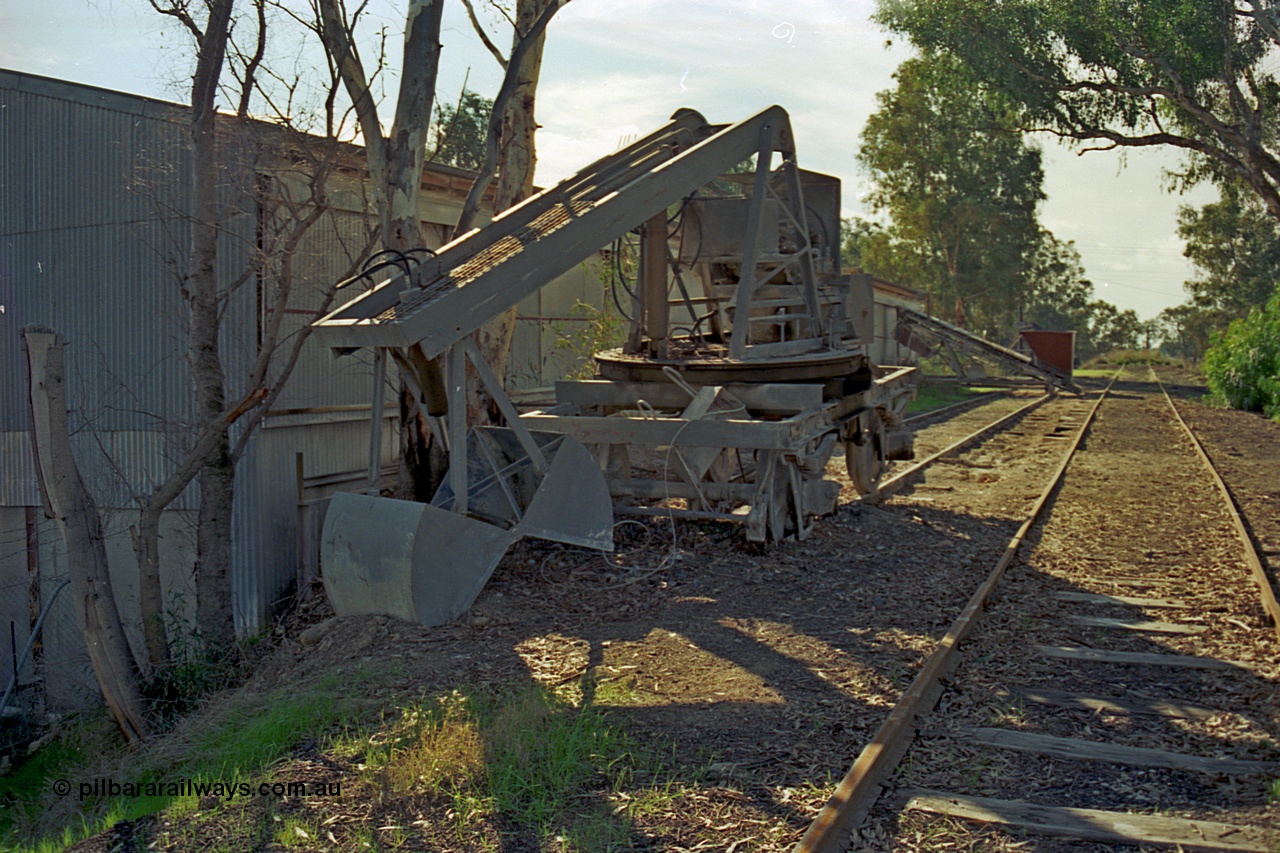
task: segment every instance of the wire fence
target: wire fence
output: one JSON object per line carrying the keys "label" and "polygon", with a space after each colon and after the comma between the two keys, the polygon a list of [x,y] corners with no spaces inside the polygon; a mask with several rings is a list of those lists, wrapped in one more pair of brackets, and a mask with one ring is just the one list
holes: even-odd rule
{"label": "wire fence", "polygon": [[0,616],[3,620],[3,662],[0,666],[0,695],[9,694],[0,716],[0,756],[21,749],[45,729],[49,715],[101,705],[102,700],[90,662],[66,576],[42,575],[34,585],[29,578],[16,578],[11,574],[0,582]]}

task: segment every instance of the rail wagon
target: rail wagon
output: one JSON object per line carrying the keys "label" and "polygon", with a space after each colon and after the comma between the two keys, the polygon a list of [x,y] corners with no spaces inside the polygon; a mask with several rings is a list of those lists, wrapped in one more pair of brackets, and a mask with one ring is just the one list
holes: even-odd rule
{"label": "rail wagon", "polygon": [[[808,536],[816,519],[835,510],[841,485],[826,476],[829,459],[842,448],[850,480],[861,493],[873,492],[885,459],[909,457],[912,449],[901,419],[915,388],[915,368],[879,366],[870,361],[872,294],[870,277],[841,272],[839,180],[799,168],[788,115],[776,105],[733,125],[715,125],[693,110],[681,109],[661,128],[465,234],[316,322],[314,336],[341,354],[367,348],[376,355],[369,494],[335,494],[322,531],[321,564],[327,590],[339,614],[380,612],[432,625],[451,620],[468,608],[510,544],[525,535],[610,551],[615,515],[661,515],[739,521],[749,541]],[[520,414],[471,338],[474,332],[575,265],[603,256],[614,302],[628,323],[621,347],[595,354],[593,379],[557,382],[554,406]],[[401,501],[377,495],[383,374],[392,363],[449,455],[449,474],[429,504]],[[469,423],[465,399],[468,362],[493,398],[504,422],[495,426]]]}

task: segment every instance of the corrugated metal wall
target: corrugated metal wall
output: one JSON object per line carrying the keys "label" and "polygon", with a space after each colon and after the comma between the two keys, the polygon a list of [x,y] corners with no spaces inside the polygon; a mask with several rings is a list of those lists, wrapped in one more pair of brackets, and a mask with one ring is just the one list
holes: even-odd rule
{"label": "corrugated metal wall", "polygon": [[[112,561],[128,562],[127,525],[137,494],[151,488],[179,461],[191,436],[193,403],[185,357],[186,308],[179,289],[189,247],[189,153],[185,107],[40,77],[0,70],[0,507],[7,526],[40,501],[32,471],[19,329],[29,325],[51,326],[66,337],[74,451],[94,495],[123,539],[113,544]],[[371,370],[367,353],[339,359],[309,342],[275,411],[253,438],[237,470],[232,571],[237,625],[246,632],[260,630],[295,579],[298,566],[298,453],[305,478],[326,478],[332,488],[361,488],[361,481],[341,478],[366,466]],[[304,327],[332,282],[347,274],[369,239],[371,223],[358,180],[343,175],[330,184],[334,208],[304,237],[296,258],[296,295],[282,329],[286,339]],[[508,375],[514,388],[545,387],[563,373],[566,356],[556,341],[585,323],[571,311],[576,301],[602,306],[603,292],[594,273],[584,267],[564,276],[521,305]],[[297,190],[297,178],[255,163],[256,149],[224,145],[224,235],[220,242],[219,275],[226,281],[243,271],[266,226],[252,194],[253,182],[268,177]],[[255,279],[239,289],[226,305],[222,344],[230,394],[237,394],[258,349],[271,286]],[[28,577],[29,555],[45,577],[66,571],[45,525],[37,556],[26,554],[24,530],[1,530],[0,587],[19,589]],[[194,484],[174,505],[164,544],[169,570],[187,581],[194,552],[189,513],[197,504]],[[422,216],[434,246],[450,233],[461,200],[440,191],[423,195]],[[396,460],[395,406],[390,404],[384,425],[383,462]]]}
{"label": "corrugated metal wall", "polygon": [[176,211],[185,206],[185,183],[173,177],[188,164],[173,154],[181,149],[181,115],[167,105],[5,72],[0,85],[0,326],[0,462],[6,473],[0,499],[8,506],[38,504],[31,467],[19,329],[34,324],[54,327],[68,340],[68,390],[73,403],[73,442],[87,480],[104,506],[129,505],[129,488],[113,469],[112,455],[137,477],[157,477],[166,467],[166,437],[153,431],[162,423],[189,419],[190,405],[177,322],[182,307],[175,280],[159,262],[186,241],[186,229]]}
{"label": "corrugated metal wall", "polygon": [[[193,403],[184,351],[186,314],[180,288],[189,242],[189,154],[185,108],[33,76],[0,71],[0,360],[0,505],[14,507],[38,505],[31,461],[19,330],[26,325],[51,326],[66,337],[74,452],[94,496],[107,515],[136,508],[135,495],[156,485],[182,456],[191,433]],[[278,474],[254,458],[256,444],[245,457],[237,484],[233,552],[237,620],[243,630],[257,630],[295,575],[294,525],[296,500],[275,509]],[[218,275],[227,282],[245,270],[260,236],[252,187],[256,174],[253,147],[226,146]],[[258,281],[249,281],[226,304],[223,331],[224,365],[235,395],[257,353],[260,316]],[[300,291],[316,291],[350,265],[339,246],[363,217],[345,212],[318,226],[305,249]],[[356,369],[322,383],[320,368],[311,369],[311,391],[300,396],[338,404],[368,397],[367,383]],[[188,573],[192,555],[189,529],[178,527],[168,543],[172,573]],[[0,554],[0,579],[27,574],[26,554]],[[178,512],[196,507],[195,485],[170,507]],[[285,334],[295,332],[306,317],[290,315]],[[61,571],[61,562],[44,560],[40,571]],[[313,352],[311,362],[328,362],[328,356]]]}

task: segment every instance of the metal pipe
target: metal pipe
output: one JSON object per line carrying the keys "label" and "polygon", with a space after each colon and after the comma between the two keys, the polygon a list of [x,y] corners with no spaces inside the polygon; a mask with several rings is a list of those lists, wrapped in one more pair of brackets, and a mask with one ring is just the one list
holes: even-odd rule
{"label": "metal pipe", "polygon": [[643,229],[641,263],[645,306],[644,317],[652,354],[659,358],[666,358],[669,316],[667,255],[668,248],[666,208],[645,222]]}
{"label": "metal pipe", "polygon": [[366,494],[377,497],[381,490],[381,454],[385,392],[384,386],[386,370],[386,352],[384,348],[379,347],[374,350],[372,412],[369,448],[368,476]]}
{"label": "metal pipe", "polygon": [[43,622],[62,589],[71,583],[69,578],[63,580],[55,590],[39,615],[23,650],[22,654],[15,665],[13,675],[5,692],[0,700],[0,713],[1,715],[16,687],[20,670],[30,652],[41,629]]}
{"label": "metal pipe", "polygon": [[756,265],[760,249],[759,236],[773,150],[773,127],[770,122],[760,127],[756,166],[751,197],[749,204],[738,283],[733,304],[740,321],[735,320],[730,339],[730,356],[735,359],[744,359],[746,352],[746,347],[750,342],[749,319],[752,299],[756,285]]}

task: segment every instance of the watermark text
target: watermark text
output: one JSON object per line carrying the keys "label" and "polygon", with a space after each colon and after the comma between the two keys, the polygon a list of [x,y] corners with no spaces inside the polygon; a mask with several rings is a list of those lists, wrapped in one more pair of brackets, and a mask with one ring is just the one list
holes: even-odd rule
{"label": "watermark text", "polygon": [[184,779],[162,782],[120,782],[111,778],[97,778],[78,782],[74,786],[69,780],[59,779],[52,782],[52,791],[59,796],[68,796],[74,792],[82,802],[89,798],[188,797],[215,797],[226,802],[257,797],[341,797],[341,781],[304,782],[300,781],[285,782],[281,781],[253,783],[232,780],[218,781]]}

